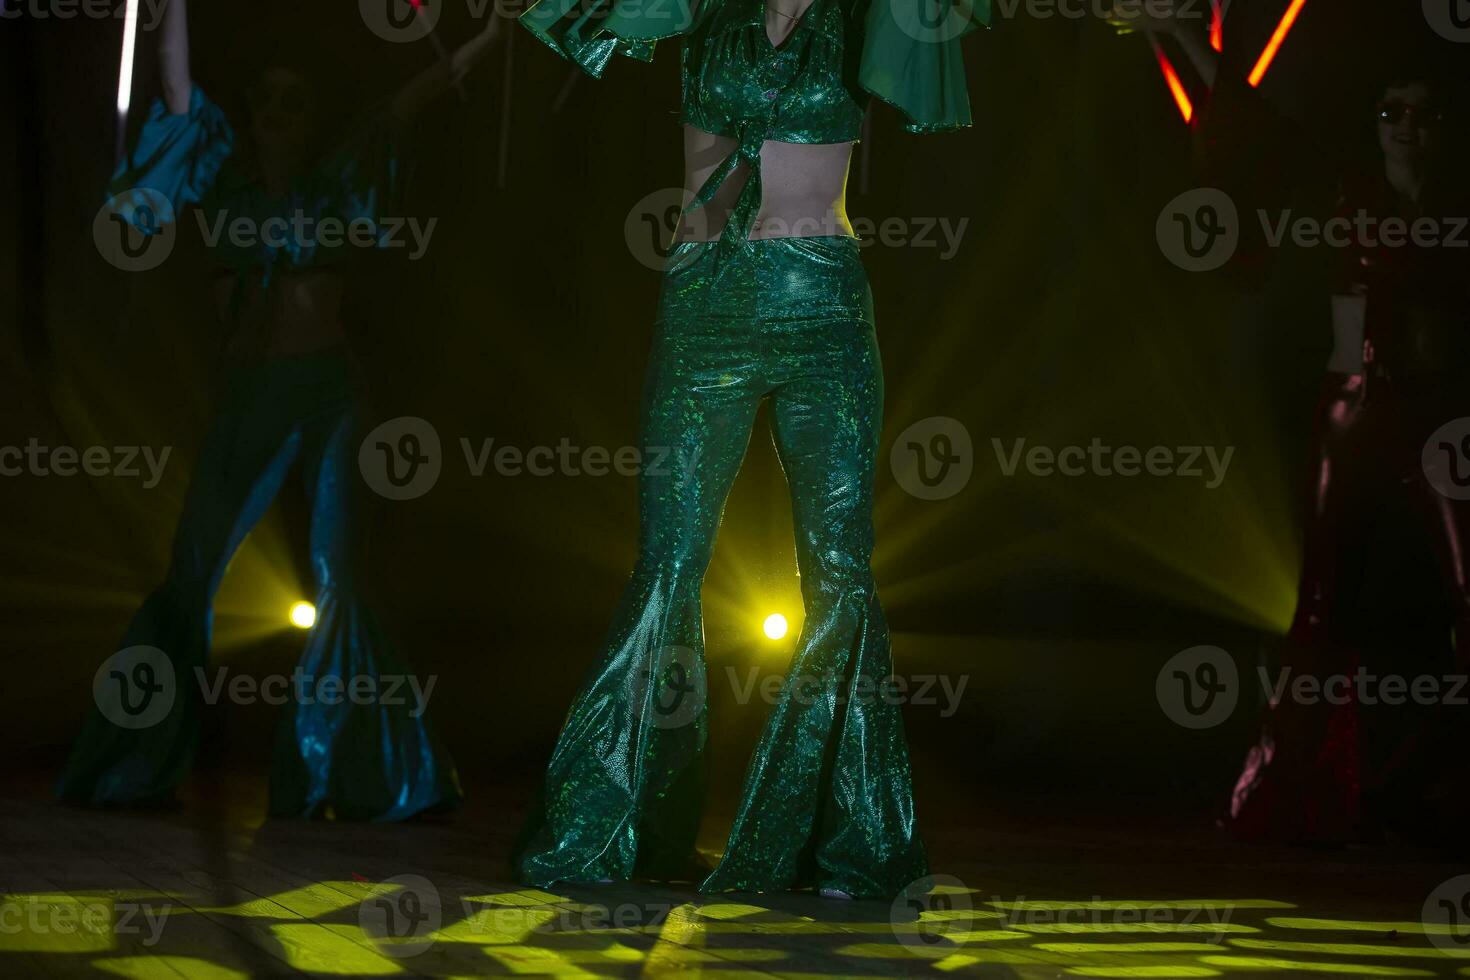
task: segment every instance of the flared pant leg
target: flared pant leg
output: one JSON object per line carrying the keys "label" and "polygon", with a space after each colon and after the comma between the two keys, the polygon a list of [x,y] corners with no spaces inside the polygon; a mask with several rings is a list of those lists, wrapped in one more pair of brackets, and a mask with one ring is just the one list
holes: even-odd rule
{"label": "flared pant leg", "polygon": [[891,897],[927,872],[926,855],[916,829],[908,751],[900,712],[886,684],[893,673],[889,635],[871,571],[873,494],[885,389],[867,287],[853,240],[827,239],[768,240],[763,280],[778,285],[768,295],[762,326],[774,440],[790,488],[805,621],[790,670],[751,762],[724,858],[702,886],[705,891],[774,891],[809,886],[838,889],[856,897]]}
{"label": "flared pant leg", "polygon": [[[59,798],[82,804],[152,803],[167,799],[189,771],[198,749],[202,695],[199,672],[205,669],[212,632],[212,602],[228,562],[279,491],[301,446],[292,417],[253,412],[244,385],[235,381],[212,422],[196,461],[173,543],[171,564],[163,582],[144,602],[127,629],[119,649],[150,648],[167,661],[168,671],[157,670],[158,683],[136,692],[143,705],[155,697],[168,703],[160,719],[135,728],[107,706],[94,704],[57,785]],[[118,679],[120,699],[132,699],[128,670]]]}
{"label": "flared pant leg", "polygon": [[[1283,651],[1283,665],[1293,673],[1322,677],[1356,672],[1360,656],[1355,627],[1341,614],[1355,605],[1342,591],[1354,578],[1347,566],[1362,559],[1362,526],[1374,496],[1371,439],[1366,436],[1366,389],[1363,375],[1327,374],[1314,415],[1312,449],[1306,482],[1303,557],[1295,612]],[[1341,843],[1359,835],[1363,815],[1359,705],[1354,702],[1305,704],[1288,698],[1268,706],[1232,791],[1228,821],[1233,836],[1246,841]]]}
{"label": "flared pant leg", "polygon": [[299,662],[300,675],[307,680],[306,696],[293,698],[283,710],[272,760],[269,809],[273,816],[309,816],[326,809],[341,819],[392,821],[453,806],[464,798],[454,765],[428,723],[427,710],[437,679],[411,671],[362,595],[360,578],[365,568],[362,482],[357,470],[357,451],[362,432],[355,404],[305,420],[300,430],[302,479],[311,505],[310,562],[314,581],[316,619]]}
{"label": "flared pant leg", "polygon": [[532,885],[646,877],[679,877],[687,873],[702,812],[706,781],[707,693],[700,592],[726,498],[743,459],[762,391],[749,348],[750,323],[735,317],[661,317],[643,385],[640,433],[643,467],[639,477],[640,525],[638,559],[594,664],[573,701],[548,766],[541,798],[535,803],[513,861],[518,878]]}
{"label": "flared pant leg", "polygon": [[[143,604],[125,634],[121,649],[150,648],[165,662],[170,682],[152,691],[122,692],[122,698],[159,697],[167,709],[143,726],[130,724],[99,694],[57,786],[61,799],[84,804],[150,803],[165,800],[188,773],[197,751],[213,616],[212,603],[228,562],[279,492],[295,464],[300,463],[312,501],[312,565],[317,584],[318,619],[302,659],[303,674],[319,678],[334,671],[344,683],[354,676],[404,674],[355,591],[355,569],[359,567],[358,483],[352,453],[356,400],[344,353],[330,351],[272,362],[232,373],[194,468],[164,582]],[[402,706],[372,706],[293,699],[286,713],[271,780],[272,813],[304,813],[329,800],[341,815],[391,819],[459,798],[452,765],[434,743],[411,695]]]}

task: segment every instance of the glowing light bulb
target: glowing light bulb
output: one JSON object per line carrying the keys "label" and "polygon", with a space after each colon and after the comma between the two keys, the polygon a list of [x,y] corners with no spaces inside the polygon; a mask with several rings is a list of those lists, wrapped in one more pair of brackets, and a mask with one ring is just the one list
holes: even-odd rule
{"label": "glowing light bulb", "polygon": [[298,601],[290,607],[289,618],[291,623],[295,626],[302,629],[311,629],[316,621],[316,611],[313,604],[303,601]]}
{"label": "glowing light bulb", "polygon": [[788,626],[786,618],[781,613],[773,613],[764,620],[763,627],[764,635],[773,640],[781,639],[787,634]]}

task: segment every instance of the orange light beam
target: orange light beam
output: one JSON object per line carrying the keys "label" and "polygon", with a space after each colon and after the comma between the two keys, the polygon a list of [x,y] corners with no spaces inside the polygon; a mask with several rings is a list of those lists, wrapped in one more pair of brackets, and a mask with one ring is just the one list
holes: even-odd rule
{"label": "orange light beam", "polygon": [[1223,0],[1211,0],[1212,10],[1212,18],[1209,33],[1209,41],[1213,50],[1219,53],[1223,52],[1223,30],[1224,14],[1222,4]]}
{"label": "orange light beam", "polygon": [[1295,23],[1307,0],[1292,0],[1282,19],[1248,78],[1249,84],[1253,87],[1259,86]]}
{"label": "orange light beam", "polygon": [[1194,109],[1192,102],[1180,77],[1156,36],[1150,31],[1149,38],[1167,85],[1186,123],[1192,120]]}

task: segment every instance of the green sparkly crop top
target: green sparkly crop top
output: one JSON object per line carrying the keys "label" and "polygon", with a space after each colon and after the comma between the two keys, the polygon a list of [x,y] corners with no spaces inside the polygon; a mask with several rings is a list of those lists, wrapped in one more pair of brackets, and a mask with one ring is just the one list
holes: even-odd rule
{"label": "green sparkly crop top", "polygon": [[764,21],[765,0],[705,0],[684,40],[682,55],[682,121],[710,133],[740,139],[748,133],[787,143],[837,143],[857,140],[867,98],[849,87],[844,56],[845,33],[839,0],[814,0],[778,46],[770,41]]}
{"label": "green sparkly crop top", "polygon": [[694,13],[687,0],[539,0],[519,17],[522,24],[556,51],[598,78],[615,53],[650,61],[656,39],[682,37],[682,121],[707,132],[736,139],[739,146],[716,168],[689,206],[704,206],[742,160],[751,172],[726,228],[726,237],[743,237],[760,200],[760,148],[766,140],[807,144],[856,142],[869,95],[898,107],[910,132],[934,132],[970,126],[971,118],[960,38],[990,21],[990,0],[814,0],[781,43],[772,44],[765,26],[765,0],[702,0]]}

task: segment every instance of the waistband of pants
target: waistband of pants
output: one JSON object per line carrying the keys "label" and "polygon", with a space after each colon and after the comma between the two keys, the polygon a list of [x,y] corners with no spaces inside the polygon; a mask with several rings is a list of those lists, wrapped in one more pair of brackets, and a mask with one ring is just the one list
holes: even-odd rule
{"label": "waistband of pants", "polygon": [[222,379],[220,404],[223,409],[240,408],[264,398],[294,401],[304,407],[325,407],[353,400],[361,387],[358,369],[346,345],[335,345],[320,350],[274,358],[228,369]]}
{"label": "waistband of pants", "polygon": [[[765,255],[798,253],[806,249],[860,260],[860,238],[847,235],[823,235],[819,236],[790,236],[742,239],[724,244],[726,248],[733,256],[753,258]],[[685,241],[674,243],[670,249],[665,271],[677,270],[679,263],[675,261],[675,256],[708,255],[717,251],[722,242],[717,239],[706,241]]]}
{"label": "waistband of pants", "polygon": [[850,236],[810,236],[714,242],[686,242],[674,244],[665,264],[660,300],[660,319],[718,318],[744,321],[850,319],[872,322],[872,298],[857,239]]}

